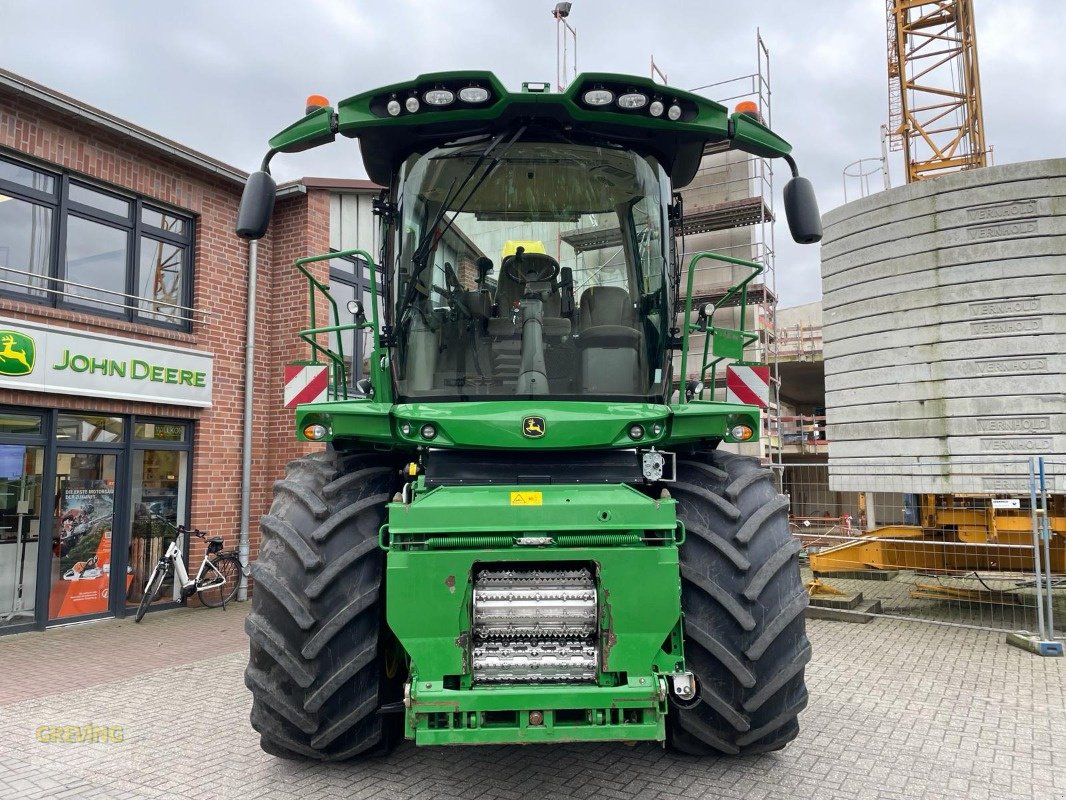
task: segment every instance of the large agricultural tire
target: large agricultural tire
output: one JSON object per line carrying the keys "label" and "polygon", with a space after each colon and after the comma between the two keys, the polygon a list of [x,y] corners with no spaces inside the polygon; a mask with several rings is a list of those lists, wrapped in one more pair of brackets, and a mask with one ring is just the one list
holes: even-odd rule
{"label": "large agricultural tire", "polygon": [[680,553],[685,660],[696,678],[698,698],[693,704],[672,707],[668,716],[668,741],[676,750],[693,755],[744,755],[779,750],[798,735],[798,715],[808,702],[803,670],[812,656],[803,618],[808,599],[798,568],[799,543],[789,533],[787,516],[788,500],[775,491],[771,472],[752,459],[718,451],[679,458],[676,483],[671,487],[688,534]]}
{"label": "large agricultural tire", "polygon": [[275,483],[273,504],[261,523],[261,549],[251,571],[255,582],[246,629],[250,639],[250,658],[244,679],[253,696],[251,720],[266,753],[285,758],[333,761],[388,751],[402,736],[403,714],[379,714],[381,705],[402,700],[402,677],[395,668],[384,618],[384,555],[378,546],[378,533],[397,482],[398,466],[386,456],[366,453],[351,455],[325,451],[300,458],[288,464],[286,478]]}

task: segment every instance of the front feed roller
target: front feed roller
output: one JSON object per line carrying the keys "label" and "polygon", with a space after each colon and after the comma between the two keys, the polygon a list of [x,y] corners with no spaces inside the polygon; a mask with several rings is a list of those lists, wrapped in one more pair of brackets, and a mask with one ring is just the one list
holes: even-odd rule
{"label": "front feed roller", "polygon": [[472,644],[472,680],[478,684],[535,682],[540,683],[558,682],[566,683],[595,681],[598,659],[598,607],[595,583],[590,569],[522,570],[481,570],[473,582]]}

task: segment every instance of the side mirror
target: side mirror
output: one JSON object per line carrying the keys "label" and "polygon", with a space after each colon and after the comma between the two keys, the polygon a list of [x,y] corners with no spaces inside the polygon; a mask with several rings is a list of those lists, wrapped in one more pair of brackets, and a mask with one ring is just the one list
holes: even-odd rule
{"label": "side mirror", "polygon": [[370,379],[363,378],[356,381],[355,387],[358,392],[364,396],[369,398],[373,396],[373,389]]}
{"label": "side mirror", "polygon": [[823,233],[818,206],[811,181],[802,177],[794,177],[784,187],[784,200],[786,215],[790,231],[795,242],[802,244],[810,244],[820,242]]}
{"label": "side mirror", "polygon": [[264,171],[257,171],[250,175],[244,189],[240,205],[236,229],[237,234],[244,239],[257,240],[264,236],[269,225],[276,197],[276,184],[270,174]]}

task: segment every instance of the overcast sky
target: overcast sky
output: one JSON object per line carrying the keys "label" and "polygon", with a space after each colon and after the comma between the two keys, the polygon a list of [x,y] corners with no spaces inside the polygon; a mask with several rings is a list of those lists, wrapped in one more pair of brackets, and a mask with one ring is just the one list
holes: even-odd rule
{"label": "overcast sky", "polygon": [[[556,44],[552,0],[473,0],[364,2],[352,0],[186,0],[170,3],[124,0],[0,0],[0,66],[246,170],[256,169],[270,136],[299,117],[307,94],[322,93],[334,101],[424,72],[458,69],[490,69],[514,91],[526,80],[554,80]],[[823,212],[844,202],[843,167],[857,159],[880,154],[879,126],[886,121],[885,0],[821,0],[817,2],[690,0],[574,0],[570,21],[579,33],[578,69],[648,75],[651,54],[675,86],[688,89],[755,72],[757,27],[770,50],[773,127],[792,143],[802,172],[814,181]],[[994,145],[996,164],[1063,156],[1066,149],[1066,3],[1061,0],[975,0],[987,143]],[[794,246],[782,224],[778,232],[777,279],[782,307],[819,299],[818,246]],[[344,139],[328,148],[274,159],[274,173],[283,179],[307,176],[365,177],[356,143]],[[895,153],[893,185],[901,184],[902,156]]]}

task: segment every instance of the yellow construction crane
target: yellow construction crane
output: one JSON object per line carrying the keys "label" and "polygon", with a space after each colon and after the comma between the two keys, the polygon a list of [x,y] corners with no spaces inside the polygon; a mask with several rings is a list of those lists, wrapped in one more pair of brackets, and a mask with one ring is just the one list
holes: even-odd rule
{"label": "yellow construction crane", "polygon": [[889,105],[889,143],[892,150],[903,150],[908,183],[948,172],[987,166],[988,151],[985,140],[973,8],[973,0],[887,0]]}

